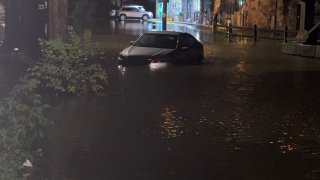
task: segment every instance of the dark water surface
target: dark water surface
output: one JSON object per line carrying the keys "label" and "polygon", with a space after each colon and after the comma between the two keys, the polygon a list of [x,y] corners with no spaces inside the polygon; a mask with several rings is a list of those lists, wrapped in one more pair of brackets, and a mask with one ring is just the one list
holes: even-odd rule
{"label": "dark water surface", "polygon": [[[196,180],[200,179],[211,180],[285,180],[320,179],[320,64],[319,60],[284,55],[280,53],[281,44],[260,42],[255,45],[247,39],[237,39],[229,43],[222,37],[211,37],[206,46],[206,62],[201,65],[190,65],[176,66],[168,64],[153,64],[145,66],[118,67],[115,61],[118,49],[111,46],[104,47],[110,50],[105,66],[109,76],[109,84],[105,97],[88,97],[69,98],[59,103],[54,109],[55,125],[44,170],[50,179],[85,180],[129,180],[133,179],[160,180]],[[139,24],[117,34],[115,29],[106,26],[106,36],[97,28],[105,42],[117,44],[119,48],[126,45],[127,41],[125,37],[135,37]],[[196,30],[205,34],[210,32]],[[141,27],[141,33],[146,29]]]}

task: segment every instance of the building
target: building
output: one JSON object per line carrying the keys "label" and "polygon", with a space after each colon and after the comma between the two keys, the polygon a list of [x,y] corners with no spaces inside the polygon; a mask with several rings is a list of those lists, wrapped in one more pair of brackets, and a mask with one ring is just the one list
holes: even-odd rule
{"label": "building", "polygon": [[238,18],[236,19],[241,19],[238,16],[242,16],[244,17],[241,24],[235,19],[233,20],[238,23],[237,25],[244,27],[252,27],[256,24],[259,28],[264,29],[283,29],[287,26],[291,30],[296,30],[298,21],[297,17],[298,7],[298,0],[272,0],[266,1],[262,0],[248,1],[247,1],[240,10],[236,13]]}
{"label": "building", "polygon": [[[203,20],[209,22],[208,20],[211,15],[210,16],[211,10],[211,0],[170,0],[167,5],[168,9],[167,10],[167,16],[169,21],[180,21],[198,23],[202,23],[201,20],[201,10],[203,9],[204,16],[209,18]],[[163,1],[161,0],[156,0],[156,18],[162,18],[163,10]]]}
{"label": "building", "polygon": [[[229,19],[234,27],[238,27],[251,28],[255,25],[257,25],[259,29],[274,29],[283,30],[286,26],[291,31],[295,31],[299,29],[300,20],[299,19],[299,4],[300,0],[169,0],[168,5],[168,11],[167,16],[169,21],[180,21],[196,23],[202,23],[211,24],[213,7],[212,2],[214,3],[214,8],[216,12],[216,16],[218,25],[225,26],[228,19]],[[163,4],[162,0],[156,0],[156,18],[162,18],[162,14]],[[305,1],[309,3],[311,1]],[[317,2],[315,6],[317,8]],[[309,10],[313,8],[308,8]]]}
{"label": "building", "polygon": [[222,25],[226,25],[226,19],[230,19],[233,25],[234,26],[239,27],[252,28],[255,24],[261,29],[283,29],[287,26],[291,30],[297,30],[297,24],[299,23],[298,16],[298,6],[299,0],[243,0],[221,0],[221,3],[218,14],[218,22]]}

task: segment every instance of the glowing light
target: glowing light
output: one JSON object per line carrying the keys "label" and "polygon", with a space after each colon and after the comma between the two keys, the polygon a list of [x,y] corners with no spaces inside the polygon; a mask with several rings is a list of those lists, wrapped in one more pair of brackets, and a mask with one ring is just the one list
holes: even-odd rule
{"label": "glowing light", "polygon": [[184,133],[183,129],[183,123],[181,122],[183,119],[183,117],[179,116],[176,110],[169,108],[165,108],[163,113],[161,115],[162,119],[163,117],[163,122],[161,123],[161,127],[164,131],[161,133],[167,135],[162,138],[176,138],[180,136]]}
{"label": "glowing light", "polygon": [[151,72],[153,72],[167,67],[168,64],[166,63],[151,63],[149,66]]}
{"label": "glowing light", "polygon": [[243,5],[245,0],[238,0],[238,3],[240,6]]}
{"label": "glowing light", "polygon": [[118,65],[118,70],[122,76],[124,76],[126,72],[126,67],[122,66],[123,65]]}
{"label": "glowing light", "polygon": [[236,65],[237,71],[241,73],[245,73],[246,71],[246,63],[244,62],[238,62],[240,63]]}

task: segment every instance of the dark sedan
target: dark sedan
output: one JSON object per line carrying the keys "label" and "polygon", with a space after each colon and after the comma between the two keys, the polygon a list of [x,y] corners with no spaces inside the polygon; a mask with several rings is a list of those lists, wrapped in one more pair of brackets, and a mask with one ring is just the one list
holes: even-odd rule
{"label": "dark sedan", "polygon": [[148,32],[139,37],[135,42],[130,42],[131,45],[125,49],[119,54],[118,59],[118,63],[121,65],[147,65],[151,63],[161,62],[182,63],[193,63],[200,64],[203,60],[204,55],[203,46],[198,40],[188,33],[177,32],[163,31]]}

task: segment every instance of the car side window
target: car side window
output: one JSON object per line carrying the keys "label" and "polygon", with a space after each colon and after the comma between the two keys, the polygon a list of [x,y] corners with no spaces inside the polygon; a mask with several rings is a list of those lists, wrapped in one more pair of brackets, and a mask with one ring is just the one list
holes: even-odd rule
{"label": "car side window", "polygon": [[133,8],[134,13],[135,12],[139,12],[139,9],[137,8]]}
{"label": "car side window", "polygon": [[192,46],[196,45],[196,39],[190,35],[187,36],[188,42],[188,46]]}
{"label": "car side window", "polygon": [[188,40],[185,34],[181,34],[179,38],[179,45],[182,46],[188,46]]}

